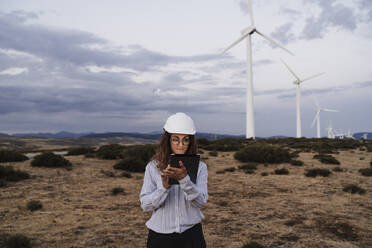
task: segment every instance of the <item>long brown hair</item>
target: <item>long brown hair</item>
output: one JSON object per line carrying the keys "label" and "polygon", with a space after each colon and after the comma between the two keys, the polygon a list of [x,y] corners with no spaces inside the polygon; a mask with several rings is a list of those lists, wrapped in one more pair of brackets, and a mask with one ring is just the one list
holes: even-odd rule
{"label": "long brown hair", "polygon": [[[159,141],[158,147],[156,153],[153,158],[157,163],[157,165],[158,169],[162,171],[163,170],[168,166],[170,158],[170,154],[172,153],[170,142],[170,138],[171,134],[164,130],[164,131]],[[196,140],[194,135],[189,135],[190,139],[190,144],[189,142],[188,148],[185,154],[197,154],[198,151],[197,144]]]}

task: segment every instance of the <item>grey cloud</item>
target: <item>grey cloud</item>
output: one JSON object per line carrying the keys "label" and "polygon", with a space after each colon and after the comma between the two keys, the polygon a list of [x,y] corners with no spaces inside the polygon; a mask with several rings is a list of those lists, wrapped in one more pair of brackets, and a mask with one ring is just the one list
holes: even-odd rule
{"label": "grey cloud", "polygon": [[342,4],[337,3],[333,0],[327,1],[320,0],[312,1],[307,0],[306,2],[317,3],[321,10],[321,11],[318,17],[311,17],[306,20],[306,23],[301,35],[301,38],[306,39],[312,39],[319,38],[323,37],[328,30],[333,27],[340,28],[352,31],[356,29],[357,23],[357,18],[355,14],[353,9],[347,7]]}
{"label": "grey cloud", "polygon": [[271,34],[271,38],[272,36],[274,39],[279,41],[284,45],[288,44],[289,42],[294,40],[295,38],[294,34],[291,31],[293,24],[292,22],[281,25],[282,26],[277,27]]}

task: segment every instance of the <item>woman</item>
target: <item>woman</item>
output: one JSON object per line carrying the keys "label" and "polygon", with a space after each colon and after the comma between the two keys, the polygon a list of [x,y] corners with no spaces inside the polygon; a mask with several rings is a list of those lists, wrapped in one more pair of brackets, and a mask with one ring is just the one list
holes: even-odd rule
{"label": "woman", "polygon": [[[199,209],[206,204],[208,198],[207,187],[207,168],[205,163],[199,162],[196,184],[191,181],[186,170],[187,165],[180,164],[180,168],[169,167],[170,154],[197,154],[197,146],[195,138],[195,129],[193,121],[190,117],[183,113],[177,113],[169,117],[164,126],[164,132],[160,140],[158,149],[153,160],[147,164],[142,189],[140,195],[141,206],[144,211],[152,211],[152,217],[145,223],[149,230],[147,245],[148,248],[166,248],[170,247],[185,248],[202,248],[206,246],[201,224],[199,223],[205,218]],[[172,178],[178,180],[179,184],[169,185],[169,179]]]}

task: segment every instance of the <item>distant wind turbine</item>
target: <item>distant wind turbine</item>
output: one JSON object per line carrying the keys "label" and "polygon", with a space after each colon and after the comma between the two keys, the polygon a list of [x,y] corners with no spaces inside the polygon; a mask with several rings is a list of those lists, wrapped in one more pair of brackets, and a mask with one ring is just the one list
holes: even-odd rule
{"label": "distant wind turbine", "polygon": [[281,59],[282,62],[289,71],[296,79],[297,80],[293,81],[293,84],[297,85],[296,94],[296,119],[297,126],[296,137],[298,138],[302,137],[301,124],[300,102],[301,94],[301,83],[303,83],[303,82],[314,78],[323,74],[324,74],[324,72],[302,79],[300,79],[288,65]]}
{"label": "distant wind turbine", "polygon": [[321,108],[316,97],[314,97],[314,100],[317,108],[316,109],[316,114],[311,126],[312,128],[314,125],[316,120],[317,122],[317,138],[319,138],[321,137],[320,130],[320,113],[321,111],[328,112],[340,112],[336,110],[327,109],[325,108]]}
{"label": "distant wind turbine", "polygon": [[251,37],[255,32],[273,44],[281,48],[287,52],[293,55],[291,52],[273,40],[266,35],[256,29],[254,22],[253,15],[251,0],[248,0],[248,6],[251,23],[251,25],[241,31],[241,37],[238,39],[225,49],[221,52],[224,53],[230,49],[243,40],[246,39],[247,45],[247,85],[246,108],[246,138],[255,138],[254,114],[253,99],[253,87],[252,64],[252,54]]}
{"label": "distant wind turbine", "polygon": [[329,125],[326,129],[328,133],[328,138],[330,139],[334,139],[335,137],[334,131],[332,127],[331,121],[329,121]]}

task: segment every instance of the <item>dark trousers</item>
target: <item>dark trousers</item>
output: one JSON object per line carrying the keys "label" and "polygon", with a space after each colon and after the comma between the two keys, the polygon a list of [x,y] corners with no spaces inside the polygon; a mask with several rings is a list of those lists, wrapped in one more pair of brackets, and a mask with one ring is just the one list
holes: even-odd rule
{"label": "dark trousers", "polygon": [[200,223],[195,225],[191,228],[187,230],[182,233],[163,234],[155,232],[149,229],[149,232],[147,242],[147,248],[205,248],[206,246],[201,224]]}

